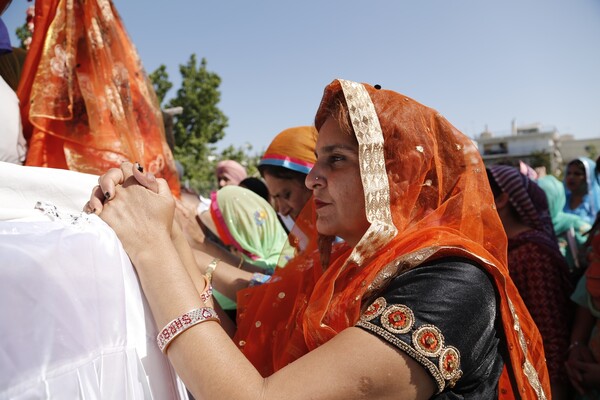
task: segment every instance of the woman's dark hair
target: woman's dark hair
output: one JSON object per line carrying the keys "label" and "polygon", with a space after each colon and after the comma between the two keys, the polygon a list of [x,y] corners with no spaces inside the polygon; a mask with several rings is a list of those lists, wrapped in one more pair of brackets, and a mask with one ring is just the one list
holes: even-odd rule
{"label": "woman's dark hair", "polygon": [[486,168],[486,171],[489,183],[493,194],[495,198],[504,192],[502,190],[495,179],[489,168]]}
{"label": "woman's dark hair", "polygon": [[272,165],[261,165],[257,168],[264,179],[265,173],[279,179],[297,180],[304,184],[307,174],[289,169],[284,167]]}
{"label": "woman's dark hair", "polygon": [[247,177],[238,184],[238,186],[243,187],[250,190],[269,202],[269,193],[267,188],[265,184],[261,179],[254,177]]}

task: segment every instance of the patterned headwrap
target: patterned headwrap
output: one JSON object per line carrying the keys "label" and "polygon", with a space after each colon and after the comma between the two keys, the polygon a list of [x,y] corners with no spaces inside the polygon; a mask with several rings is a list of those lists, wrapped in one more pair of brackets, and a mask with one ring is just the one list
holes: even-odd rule
{"label": "patterned headwrap", "polygon": [[247,175],[246,169],[242,165],[237,162],[233,160],[224,160],[217,163],[216,170],[216,176],[224,176],[234,185],[238,185]]}
{"label": "patterned headwrap", "polygon": [[259,166],[266,165],[270,165],[284,167],[301,173],[308,174],[314,165],[316,158],[314,153],[317,133],[315,128],[310,126],[301,126],[284,130],[273,139],[259,163]]}
{"label": "patterned headwrap", "polygon": [[75,2],[64,0],[35,1],[34,31],[17,92],[20,102],[24,136],[28,142],[26,165],[67,169],[99,175],[112,167],[118,168],[123,161],[139,162],[146,170],[167,181],[172,192],[178,197],[180,186],[172,153],[167,144],[162,113],[151,82],[144,69],[133,44],[126,32],[121,19],[110,0],[86,2]]}
{"label": "patterned headwrap", "polygon": [[489,168],[495,180],[503,192],[508,194],[510,202],[520,217],[521,221],[533,229],[543,231],[554,238],[555,236],[546,196],[545,192],[533,181],[514,167],[503,165],[495,165]]}
{"label": "patterned headwrap", "polygon": [[[236,249],[245,261],[269,272],[273,271],[277,267],[283,267],[289,258],[293,257],[293,249],[289,244],[286,233],[279,221],[275,212],[271,205],[261,197],[248,189],[238,186],[228,185],[211,194],[210,219],[213,224],[206,224],[219,238],[226,246],[230,246]],[[236,304],[218,293],[215,296],[224,309],[234,309]],[[204,221],[208,213],[203,213],[200,218]]]}
{"label": "patterned headwrap", "polygon": [[[329,340],[344,329],[355,325],[364,309],[396,276],[423,263],[448,257],[464,257],[476,262],[490,274],[498,292],[503,331],[510,352],[509,367],[503,371],[500,387],[528,398],[545,399],[550,387],[540,334],[509,276],[506,262],[507,240],[496,210],[482,160],[472,141],[455,128],[437,112],[401,94],[388,90],[379,90],[370,85],[336,79],[326,89],[314,123],[318,130],[331,115],[330,110],[340,101],[347,109],[359,147],[358,152],[367,218],[371,225],[355,248],[334,245],[330,264],[324,265],[313,241],[304,254],[291,260],[286,267],[277,271],[268,284],[238,292],[238,330],[234,341],[263,375],[267,376]],[[444,382],[438,382],[440,391],[444,389]],[[516,385],[512,387],[509,370]]]}

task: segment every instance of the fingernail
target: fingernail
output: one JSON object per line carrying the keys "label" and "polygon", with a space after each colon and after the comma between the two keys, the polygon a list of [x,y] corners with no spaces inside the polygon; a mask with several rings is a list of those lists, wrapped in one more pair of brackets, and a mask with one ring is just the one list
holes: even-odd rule
{"label": "fingernail", "polygon": [[110,198],[110,194],[108,191],[104,193],[106,201],[107,200],[111,199]]}
{"label": "fingernail", "polygon": [[143,173],[144,169],[139,163],[137,163],[137,167],[138,171]]}

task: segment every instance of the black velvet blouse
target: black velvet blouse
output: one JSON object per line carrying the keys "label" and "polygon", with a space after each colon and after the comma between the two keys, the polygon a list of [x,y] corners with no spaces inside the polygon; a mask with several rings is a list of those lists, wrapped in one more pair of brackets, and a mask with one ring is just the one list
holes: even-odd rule
{"label": "black velvet blouse", "polygon": [[389,286],[370,305],[362,315],[356,326],[371,332],[416,360],[430,374],[437,385],[438,391],[432,399],[495,399],[498,395],[498,383],[503,367],[500,347],[502,332],[494,286],[488,274],[476,264],[468,260],[455,258],[439,260],[417,267],[404,273],[392,280]]}

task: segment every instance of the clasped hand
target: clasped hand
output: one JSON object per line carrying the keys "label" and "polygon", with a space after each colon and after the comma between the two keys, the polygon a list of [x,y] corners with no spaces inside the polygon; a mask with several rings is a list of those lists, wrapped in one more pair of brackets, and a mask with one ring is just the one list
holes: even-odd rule
{"label": "clasped hand", "polygon": [[153,244],[159,245],[166,240],[170,241],[175,206],[175,202],[167,183],[164,179],[156,178],[151,174],[145,174],[140,171],[138,164],[123,162],[119,168],[112,168],[98,178],[98,185],[93,190],[90,199],[84,207],[84,211],[97,214],[115,231],[132,261],[136,265],[136,259],[146,252],[155,248]]}

